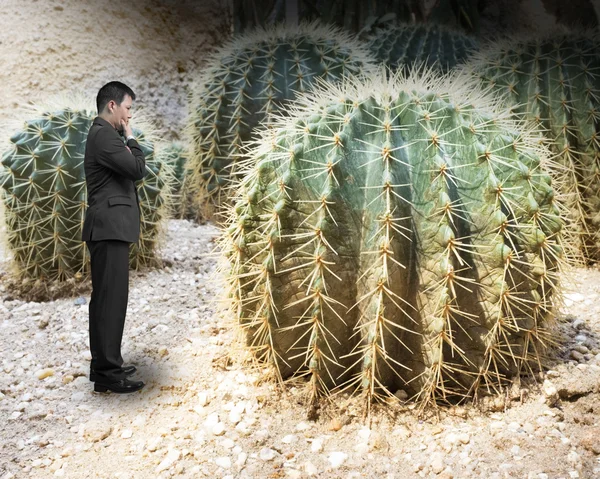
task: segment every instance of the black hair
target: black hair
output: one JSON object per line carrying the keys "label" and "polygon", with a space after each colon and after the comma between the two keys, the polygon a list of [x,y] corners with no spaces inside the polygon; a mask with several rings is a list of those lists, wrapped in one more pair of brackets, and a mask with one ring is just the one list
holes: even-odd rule
{"label": "black hair", "polygon": [[136,100],[136,96],[132,89],[123,83],[115,80],[104,85],[99,91],[96,100],[98,114],[102,113],[102,112],[105,107],[111,100],[115,101],[117,105],[120,105],[126,95],[130,96],[132,100]]}

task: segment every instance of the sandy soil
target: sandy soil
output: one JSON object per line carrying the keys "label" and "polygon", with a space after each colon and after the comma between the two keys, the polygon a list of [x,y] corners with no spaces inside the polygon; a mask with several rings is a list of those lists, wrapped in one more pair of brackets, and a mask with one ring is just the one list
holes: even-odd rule
{"label": "sandy soil", "polygon": [[188,477],[235,478],[300,477],[338,478],[367,477],[398,478],[418,477],[469,478],[600,478],[600,402],[600,352],[598,348],[600,271],[579,269],[566,302],[567,319],[561,327],[565,348],[553,367],[538,379],[538,385],[524,384],[507,391],[506,396],[479,405],[441,409],[438,416],[419,418],[411,404],[389,406],[374,412],[371,423],[363,421],[360,401],[344,398],[325,408],[316,422],[308,421],[301,388],[280,391],[269,383],[261,383],[257,374],[227,359],[235,339],[226,319],[219,315],[214,301],[223,285],[214,279],[215,260],[211,254],[217,229],[211,225],[198,226],[183,220],[170,220],[163,257],[170,266],[163,270],[133,273],[123,348],[124,359],[138,366],[140,378],[148,384],[141,392],[129,395],[95,394],[87,377],[89,362],[87,319],[88,295],[45,303],[25,303],[0,290],[0,424],[0,479],[27,477],[109,478]]}
{"label": "sandy soil", "polygon": [[[440,410],[438,416],[419,418],[411,404],[396,405],[375,413],[370,424],[363,421],[360,403],[346,398],[324,409],[318,421],[308,422],[301,389],[278,390],[268,383],[259,383],[257,374],[227,359],[234,341],[233,332],[214,304],[223,284],[212,280],[215,260],[210,254],[217,228],[172,220],[162,255],[170,267],[133,274],[123,348],[125,360],[136,365],[147,386],[139,393],[123,396],[94,394],[87,378],[89,363],[87,320],[88,295],[43,303],[27,303],[14,298],[0,286],[0,479],[53,477],[142,479],[175,477],[246,478],[308,477],[331,478],[409,478],[413,477],[474,478],[600,478],[600,315],[600,270],[577,270],[562,314],[563,352],[535,384],[523,384],[484,404]],[[224,37],[229,26],[220,0],[132,0],[128,2],[63,0],[3,0],[0,21],[0,125],[21,105],[76,88],[93,97],[104,82],[117,78],[131,85],[166,137],[177,138],[185,121],[187,86],[207,55]],[[0,248],[0,278],[8,269],[7,253]],[[514,20],[526,24],[522,16],[515,13]]]}

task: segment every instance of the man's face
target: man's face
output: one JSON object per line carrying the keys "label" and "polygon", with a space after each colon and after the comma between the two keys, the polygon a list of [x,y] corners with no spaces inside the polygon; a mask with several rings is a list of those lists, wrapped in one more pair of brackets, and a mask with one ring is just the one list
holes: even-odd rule
{"label": "man's face", "polygon": [[112,122],[117,130],[122,131],[121,120],[124,120],[127,124],[131,118],[131,109],[133,100],[130,96],[126,94],[123,100],[119,106],[115,102],[111,102],[112,112]]}

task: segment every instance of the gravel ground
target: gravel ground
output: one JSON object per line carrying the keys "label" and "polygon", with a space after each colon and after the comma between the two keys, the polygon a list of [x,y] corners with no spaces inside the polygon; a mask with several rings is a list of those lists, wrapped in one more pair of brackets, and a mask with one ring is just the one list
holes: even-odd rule
{"label": "gravel ground", "polygon": [[[413,477],[470,478],[600,478],[600,380],[599,319],[600,271],[578,269],[567,294],[562,329],[565,347],[555,364],[533,384],[512,387],[504,397],[492,398],[476,406],[445,408],[430,417],[419,418],[411,404],[375,410],[370,422],[363,420],[359,401],[343,397],[323,410],[317,422],[307,420],[302,388],[281,389],[258,380],[259,374],[227,359],[235,337],[215,302],[222,286],[213,273],[217,263],[211,253],[218,230],[210,224],[201,226],[182,220],[170,220],[163,256],[169,266],[162,270],[133,273],[123,347],[125,362],[136,364],[146,387],[139,393],[124,395],[94,393],[87,377],[89,365],[87,314],[89,296],[30,304],[11,299],[0,284],[0,478],[165,478],[169,477],[252,478],[409,478]],[[0,250],[0,273],[8,268],[6,253]]]}

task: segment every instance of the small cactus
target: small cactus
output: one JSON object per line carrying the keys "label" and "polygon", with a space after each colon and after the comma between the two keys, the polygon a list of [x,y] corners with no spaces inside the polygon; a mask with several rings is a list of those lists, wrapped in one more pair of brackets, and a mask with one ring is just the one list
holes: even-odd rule
{"label": "small cactus", "polygon": [[269,122],[274,114],[278,113],[284,105],[298,94],[309,90],[319,79],[330,82],[349,74],[357,74],[368,70],[371,66],[367,48],[339,29],[311,24],[303,24],[297,27],[281,26],[269,29],[260,29],[239,37],[220,49],[208,63],[191,99],[188,131],[192,139],[192,155],[189,161],[193,184],[198,190],[199,204],[206,204],[205,211],[210,216],[211,205],[218,205],[227,198],[229,185],[239,174],[239,165],[243,156],[242,143],[251,139],[254,128],[261,122]]}
{"label": "small cactus", "polygon": [[247,172],[223,237],[230,288],[228,300],[253,356],[269,364],[281,379],[301,375],[309,378],[312,403],[335,387],[357,386],[368,399],[402,389],[425,405],[440,401],[455,401],[476,394],[481,387],[497,391],[509,376],[535,369],[545,348],[552,342],[552,318],[562,254],[560,220],[550,176],[540,168],[550,158],[535,132],[514,121],[464,75],[440,78],[429,72],[407,77],[383,73],[324,88],[303,97],[264,135],[250,156]]}
{"label": "small cactus", "polygon": [[507,105],[516,116],[532,121],[542,129],[556,157],[561,174],[560,185],[572,225],[569,230],[576,230],[578,247],[586,260],[594,262],[600,260],[600,131],[598,126],[600,118],[600,37],[596,32],[571,33],[565,30],[558,30],[544,37],[526,36],[493,43],[475,54],[464,67],[479,79],[485,87],[491,87],[496,94],[502,94]]}
{"label": "small cactus", "polygon": [[[15,267],[20,278],[38,280],[44,282],[61,281],[87,274],[89,261],[86,245],[81,239],[87,196],[83,163],[87,134],[93,120],[95,108],[75,99],[69,101],[57,99],[45,107],[37,107],[12,135],[2,157],[0,172],[0,184],[7,228],[7,242],[14,259]],[[134,267],[155,263],[161,223],[168,207],[171,173],[168,167],[154,157],[155,142],[147,127],[142,131],[133,129],[146,158],[147,177],[137,183],[141,212],[141,235],[139,245],[132,247],[131,262]]]}
{"label": "small cactus", "polygon": [[476,50],[478,43],[476,39],[453,29],[435,24],[399,24],[377,29],[367,38],[369,49],[377,60],[394,70],[400,68],[408,69],[414,65],[424,63],[428,66],[436,68],[443,72],[447,71],[466,60],[470,54]]}

